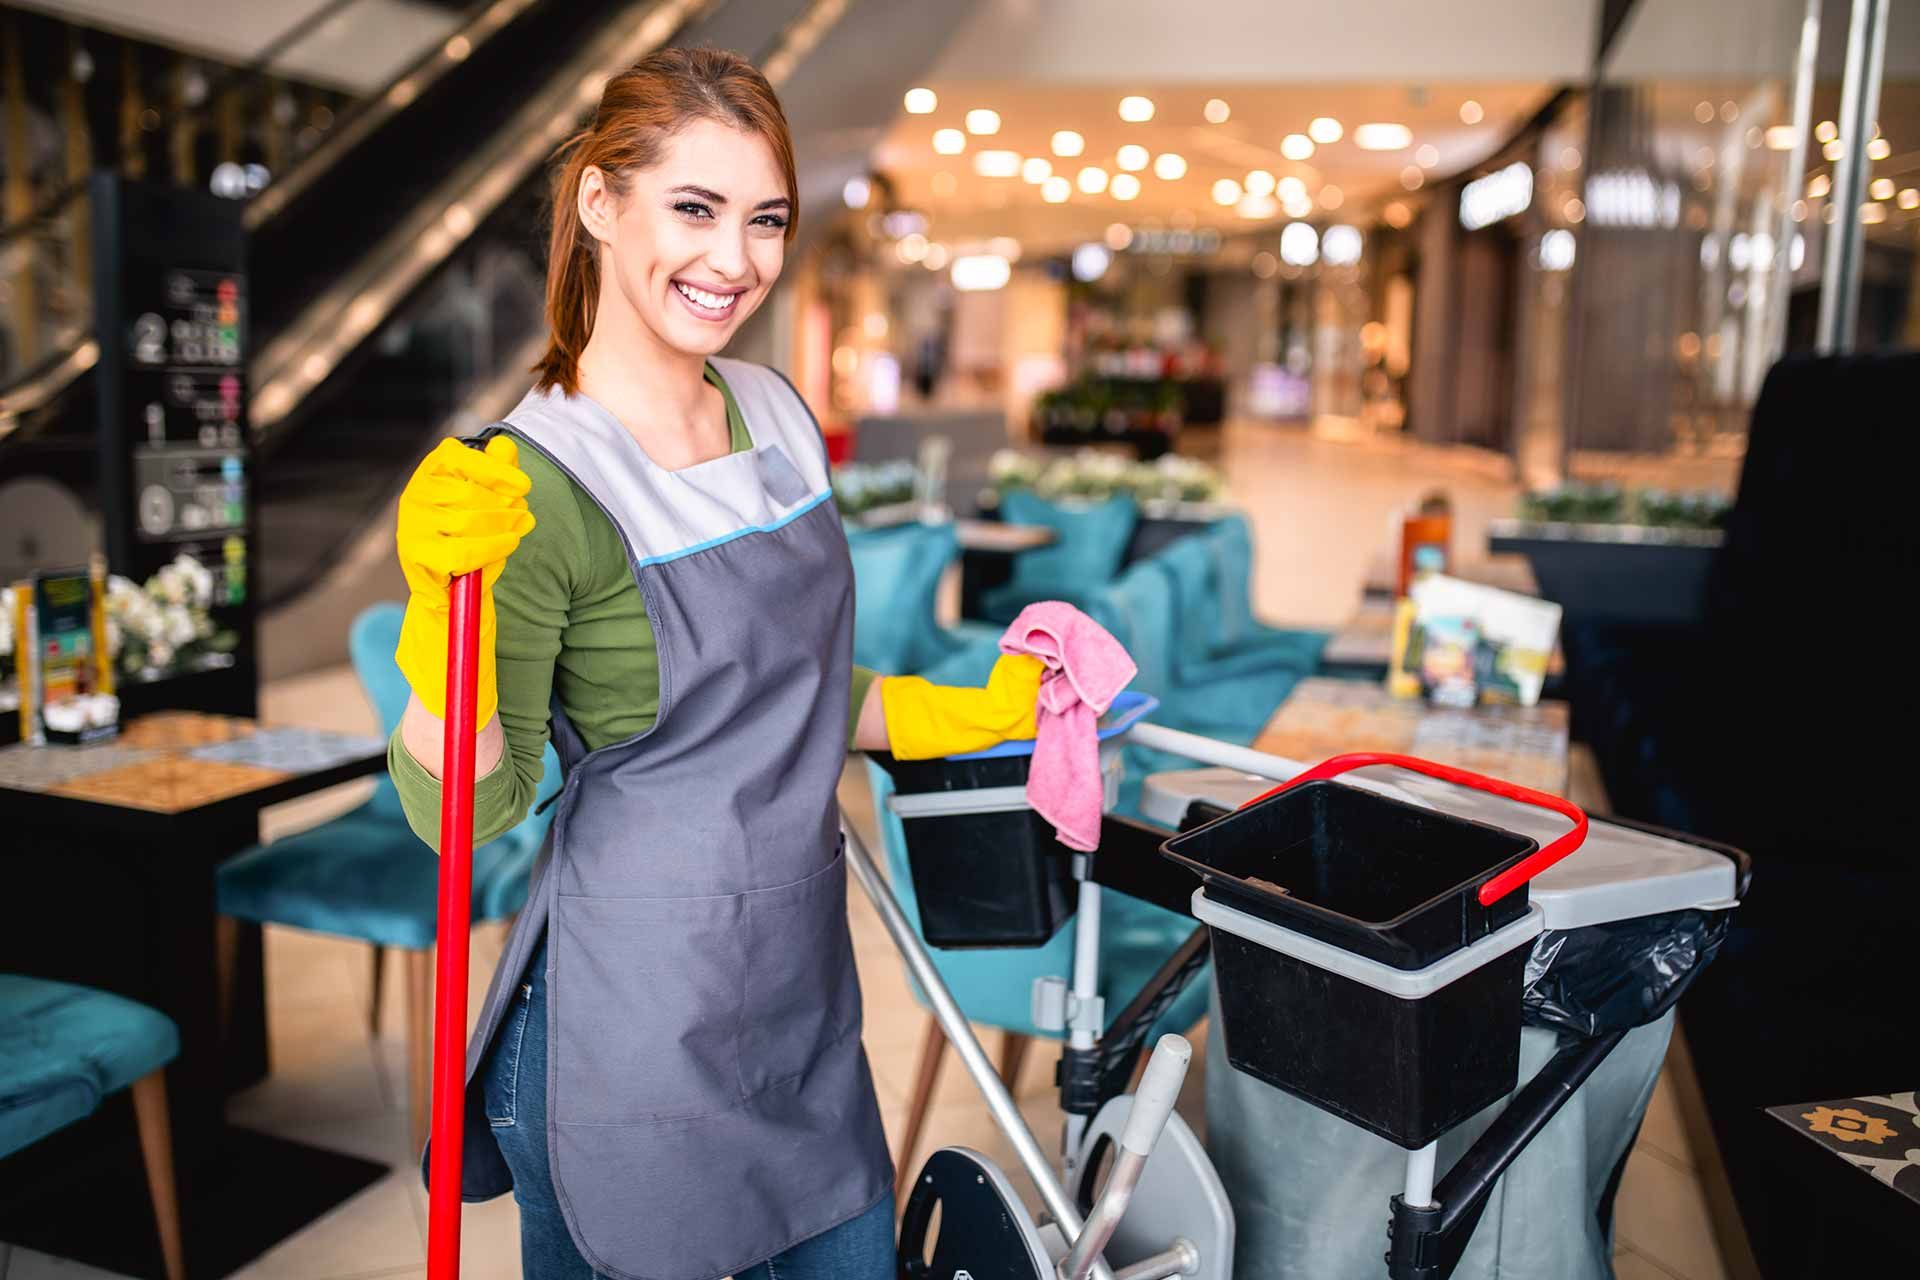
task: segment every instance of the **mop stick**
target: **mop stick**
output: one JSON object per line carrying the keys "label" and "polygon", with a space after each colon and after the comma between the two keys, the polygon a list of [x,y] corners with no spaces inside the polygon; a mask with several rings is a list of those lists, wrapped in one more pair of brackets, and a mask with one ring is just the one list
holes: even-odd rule
{"label": "mop stick", "polygon": [[450,584],[448,682],[444,728],[436,980],[431,1088],[430,1202],[428,1280],[457,1280],[460,1261],[460,1227],[471,882],[479,621],[482,579],[478,572],[455,577]]}

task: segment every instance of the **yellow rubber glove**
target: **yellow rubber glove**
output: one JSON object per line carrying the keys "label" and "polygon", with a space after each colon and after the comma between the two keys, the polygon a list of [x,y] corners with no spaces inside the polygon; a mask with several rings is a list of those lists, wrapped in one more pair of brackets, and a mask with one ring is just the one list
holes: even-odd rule
{"label": "yellow rubber glove", "polygon": [[495,651],[496,618],[491,590],[512,551],[535,524],[526,500],[531,481],[518,467],[517,445],[510,436],[497,435],[480,452],[454,439],[443,440],[420,464],[399,498],[396,538],[398,555],[411,592],[396,653],[397,664],[424,706],[436,716],[445,719],[451,577],[475,571],[482,572],[476,728],[485,726],[498,709]]}
{"label": "yellow rubber glove", "polygon": [[1000,656],[984,688],[937,686],[918,676],[882,678],[880,692],[891,753],[898,759],[917,760],[983,750],[1005,740],[1034,737],[1036,730],[1036,700],[1045,665],[1038,657],[1023,654]]}

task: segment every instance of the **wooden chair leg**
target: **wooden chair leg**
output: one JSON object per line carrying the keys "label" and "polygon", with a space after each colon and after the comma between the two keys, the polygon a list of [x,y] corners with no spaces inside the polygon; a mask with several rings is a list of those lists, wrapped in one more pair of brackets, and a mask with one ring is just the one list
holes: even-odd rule
{"label": "wooden chair leg", "polygon": [[368,1030],[370,1038],[377,1038],[378,1034],[385,963],[385,948],[376,943],[372,947],[371,992],[369,1003],[368,1020]]}
{"label": "wooden chair leg", "polygon": [[896,1205],[904,1205],[906,1191],[914,1172],[913,1160],[944,1059],[947,1043],[938,1021],[932,1014],[928,1014],[917,1066],[915,1086],[909,1106],[906,1127],[896,1157]]}
{"label": "wooden chair leg", "polygon": [[432,1034],[434,983],[433,948],[406,951],[407,985],[407,1036],[409,1116],[414,1149],[421,1150],[426,1144],[430,1117]]}
{"label": "wooden chair leg", "polygon": [[164,1070],[157,1070],[134,1082],[131,1089],[144,1165],[159,1235],[167,1280],[184,1280],[185,1273]]}
{"label": "wooden chair leg", "polygon": [[215,920],[215,968],[218,1035],[222,1044],[226,1043],[230,1031],[239,945],[239,921],[232,916],[216,915]]}
{"label": "wooden chair leg", "polygon": [[1018,1098],[1018,1078],[1032,1041],[1030,1036],[1008,1030],[1002,1032],[998,1072],[1009,1093]]}

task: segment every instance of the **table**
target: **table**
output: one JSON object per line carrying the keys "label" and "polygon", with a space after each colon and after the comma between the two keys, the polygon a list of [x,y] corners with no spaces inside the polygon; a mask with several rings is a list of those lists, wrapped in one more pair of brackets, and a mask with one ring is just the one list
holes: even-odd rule
{"label": "table", "polygon": [[1568,788],[1569,716],[1566,703],[1544,699],[1534,707],[1442,708],[1417,700],[1396,700],[1374,682],[1315,677],[1301,681],[1275,712],[1252,745],[1253,749],[1311,763],[1345,752],[1374,751],[1408,754],[1451,765],[1559,795]]}
{"label": "table", "polygon": [[1787,1271],[1789,1275],[1912,1276],[1920,1266],[1920,1095],[1910,1091],[1765,1108],[1794,1137],[1783,1139],[1781,1157],[1793,1162],[1803,1201],[1795,1213],[1801,1220],[1802,1268]]}
{"label": "table", "polygon": [[986,591],[1011,579],[1014,558],[1020,554],[1052,545],[1057,539],[1057,532],[1048,526],[1015,524],[985,519],[962,519],[955,522],[955,530],[961,546],[960,617],[975,619],[983,618],[982,599]]}
{"label": "table", "polygon": [[[0,821],[9,833],[0,854],[10,908],[0,936],[0,969],[73,982],[125,995],[165,1012],[181,1029],[181,1054],[167,1070],[188,1263],[195,1275],[224,1275],[386,1173],[381,1165],[226,1125],[226,1096],[266,1074],[265,1008],[259,929],[242,925],[226,1040],[222,1041],[215,978],[215,868],[257,840],[260,809],[383,770],[384,740],[191,712],[161,712],[134,720],[112,741],[84,747],[14,745],[0,749]],[[111,1101],[101,1112],[0,1163],[0,1238],[121,1272],[154,1273],[152,1234],[131,1122]]]}

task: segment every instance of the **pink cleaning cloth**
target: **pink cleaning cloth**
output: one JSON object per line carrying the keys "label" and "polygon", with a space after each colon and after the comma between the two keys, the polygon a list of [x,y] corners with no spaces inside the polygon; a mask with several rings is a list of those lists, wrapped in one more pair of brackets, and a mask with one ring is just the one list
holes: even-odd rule
{"label": "pink cleaning cloth", "polygon": [[1098,847],[1105,790],[1100,772],[1097,721],[1138,670],[1123,646],[1092,618],[1065,602],[1043,601],[1026,606],[998,641],[1002,653],[1037,655],[1047,666],[1038,694],[1036,739],[1025,793],[1031,806],[1055,827],[1057,840],[1073,849],[1090,852]]}

